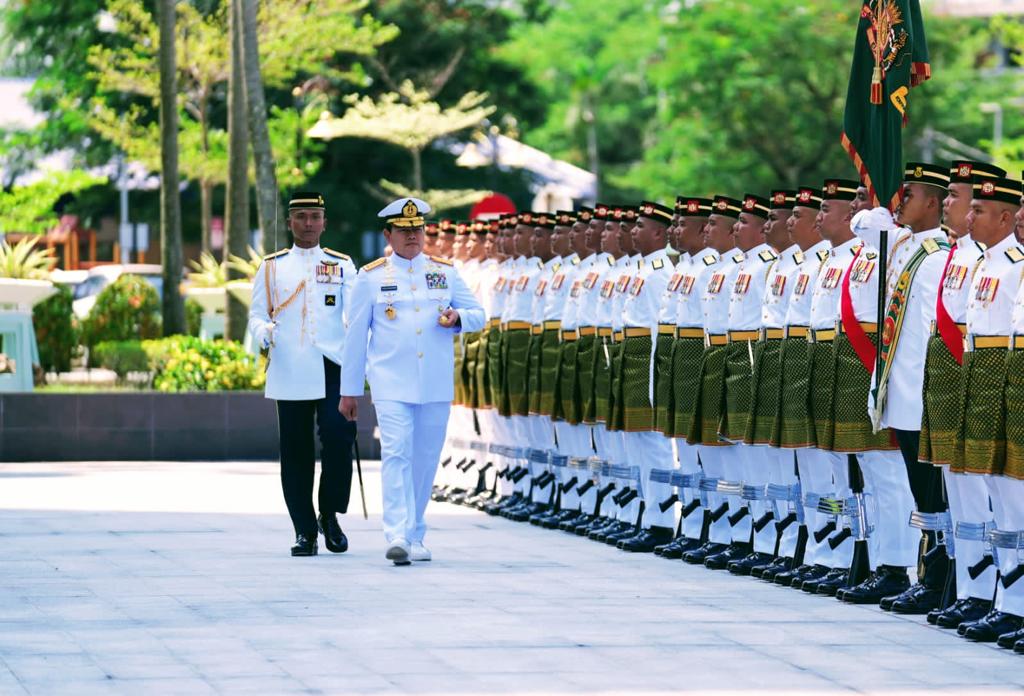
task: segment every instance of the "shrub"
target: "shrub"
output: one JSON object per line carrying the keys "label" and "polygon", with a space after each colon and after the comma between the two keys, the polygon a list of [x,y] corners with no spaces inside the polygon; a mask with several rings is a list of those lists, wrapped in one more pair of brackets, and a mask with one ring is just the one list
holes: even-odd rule
{"label": "shrub", "polygon": [[[83,343],[90,348],[104,341],[120,341],[150,339],[160,335],[160,299],[154,287],[140,277],[125,273],[100,292],[92,309],[83,323]],[[94,363],[90,356],[90,365]]]}
{"label": "shrub", "polygon": [[249,390],[261,390],[265,382],[265,364],[262,358],[248,354],[240,343],[218,339],[205,341],[191,336],[176,336],[156,341],[145,341],[142,345],[148,356],[154,373],[153,388],[165,392]]}
{"label": "shrub", "polygon": [[106,341],[97,344],[92,351],[92,359],[95,365],[114,371],[123,381],[129,372],[146,372],[151,369],[150,360],[140,341]]}
{"label": "shrub", "polygon": [[74,298],[71,291],[66,285],[56,285],[57,293],[33,308],[33,323],[39,350],[40,364],[45,371],[66,372],[70,370],[72,358],[78,343],[78,331],[73,321],[72,303]]}

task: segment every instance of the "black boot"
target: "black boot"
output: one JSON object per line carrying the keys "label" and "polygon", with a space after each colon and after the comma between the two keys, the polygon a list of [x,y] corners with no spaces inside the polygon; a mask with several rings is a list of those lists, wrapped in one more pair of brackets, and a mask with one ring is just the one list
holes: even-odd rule
{"label": "black boot", "polygon": [[941,628],[952,629],[958,629],[961,624],[976,621],[988,614],[992,607],[992,601],[984,599],[969,597],[957,601],[946,609],[938,613],[935,624]]}
{"label": "black boot", "polygon": [[347,537],[344,533],[339,524],[335,513],[321,513],[318,517],[318,525],[320,532],[324,535],[325,541],[328,550],[334,553],[343,553],[348,550],[349,543]]}
{"label": "black boot", "polygon": [[667,543],[672,540],[673,531],[671,528],[663,527],[651,527],[634,536],[619,543],[618,548],[625,551],[637,553],[649,553],[653,551],[656,546]]}
{"label": "black boot", "polygon": [[682,559],[686,562],[692,564],[703,564],[705,560],[708,556],[716,554],[726,549],[727,545],[712,542],[708,542],[693,550],[683,554]]}
{"label": "black boot", "polygon": [[994,610],[978,621],[962,624],[958,629],[958,633],[969,640],[980,642],[996,642],[1001,635],[1021,630],[1024,620],[1019,616]]}
{"label": "black boot", "polygon": [[300,556],[314,556],[318,554],[317,533],[313,532],[308,534],[297,534],[295,543],[291,548],[291,554],[293,557]]}
{"label": "black boot", "polygon": [[877,604],[885,597],[898,594],[907,589],[910,584],[905,568],[892,566],[879,566],[877,570],[862,583],[843,592],[837,593],[837,597],[846,603],[861,604]]}
{"label": "black boot", "polygon": [[705,558],[704,564],[706,568],[717,570],[725,569],[731,561],[738,560],[751,553],[751,545],[733,542],[724,550],[716,554],[711,555]]}

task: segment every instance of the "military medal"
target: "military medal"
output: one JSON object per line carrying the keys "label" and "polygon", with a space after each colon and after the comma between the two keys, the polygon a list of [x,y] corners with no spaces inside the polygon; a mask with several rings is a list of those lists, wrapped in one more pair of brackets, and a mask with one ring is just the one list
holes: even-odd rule
{"label": "military medal", "polygon": [[809,280],[809,275],[801,273],[798,277],[797,282],[795,286],[793,291],[795,295],[801,296],[805,293]]}
{"label": "military medal", "polygon": [[748,291],[751,279],[751,275],[746,273],[740,273],[735,282],[733,290],[734,294],[744,295]]}
{"label": "military medal", "polygon": [[388,304],[385,309],[385,313],[386,317],[390,320],[395,320],[397,313],[392,304]]}
{"label": "military medal", "polygon": [[720,291],[724,282],[725,276],[721,273],[714,273],[712,276],[708,284],[707,290],[709,294],[718,294]]}
{"label": "military medal", "polygon": [[691,293],[695,280],[695,276],[687,275],[682,278],[682,281],[680,285],[679,292],[684,295],[688,295]]}
{"label": "military medal", "polygon": [[387,285],[381,286],[381,291],[384,295],[386,306],[384,310],[385,316],[390,320],[394,320],[397,315],[394,305],[394,301],[397,294],[398,288],[394,281],[394,267],[389,259],[386,266],[385,275]]}

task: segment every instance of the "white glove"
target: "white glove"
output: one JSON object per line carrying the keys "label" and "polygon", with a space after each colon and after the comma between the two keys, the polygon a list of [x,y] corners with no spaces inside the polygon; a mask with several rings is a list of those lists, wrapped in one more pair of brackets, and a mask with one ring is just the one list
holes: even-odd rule
{"label": "white glove", "polygon": [[271,323],[265,326],[263,336],[261,342],[263,349],[269,349],[274,343],[274,334],[276,327],[276,323]]}
{"label": "white glove", "polygon": [[896,226],[895,220],[889,210],[883,207],[877,207],[869,210],[863,210],[854,215],[851,221],[851,229],[856,236],[876,244],[881,231],[891,229]]}

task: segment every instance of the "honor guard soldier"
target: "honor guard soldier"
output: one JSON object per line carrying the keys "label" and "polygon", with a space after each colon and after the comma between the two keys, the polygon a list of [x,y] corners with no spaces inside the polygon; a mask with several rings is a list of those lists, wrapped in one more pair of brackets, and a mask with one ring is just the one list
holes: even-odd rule
{"label": "honor guard soldier", "polygon": [[941,627],[955,629],[962,623],[982,618],[990,610],[996,579],[994,564],[979,565],[987,555],[984,526],[991,518],[988,490],[983,477],[951,471],[954,455],[955,431],[959,428],[962,410],[959,394],[960,367],[963,362],[967,309],[974,270],[984,253],[985,245],[973,239],[966,226],[973,194],[972,177],[1005,177],[1005,170],[986,163],[954,161],[949,171],[950,181],[943,207],[943,223],[953,244],[946,259],[930,330],[922,392],[923,407],[919,459],[942,468],[950,516],[950,525],[955,538],[955,603],[928,613],[928,621]]}
{"label": "honor guard soldier", "polygon": [[[328,549],[337,553],[346,551],[349,543],[337,520],[336,513],[346,513],[350,495],[352,472],[351,453],[356,427],[338,413],[340,367],[345,336],[343,313],[348,307],[356,270],[348,256],[318,245],[326,223],[324,198],[317,192],[295,192],[288,203],[288,225],[293,237],[293,246],[265,257],[255,276],[248,325],[250,333],[268,353],[269,363],[266,378],[266,397],[277,402],[280,441],[282,490],[296,536],[292,556],[317,555],[318,530],[323,532]],[[319,515],[315,512],[312,501],[315,471],[314,426],[318,429],[321,448],[321,472],[318,497]]]}
{"label": "honor guard soldier", "polygon": [[340,410],[347,419],[356,420],[357,398],[363,394],[365,381],[369,383],[380,431],[382,458],[383,525],[387,544],[386,558],[397,565],[430,560],[431,554],[422,544],[427,529],[424,516],[444,440],[454,388],[452,337],[457,331],[476,332],[484,327],[484,311],[449,259],[423,256],[424,214],[430,212],[429,204],[414,198],[403,198],[385,207],[379,214],[385,221],[385,236],[394,253],[364,266],[355,281],[346,320],[348,334],[343,353]]}
{"label": "honor guard soldier", "polygon": [[[980,619],[959,624],[958,633],[972,641],[1007,643],[1000,637],[1020,631],[1024,614],[1024,587],[1019,552],[1023,521],[1018,450],[1008,448],[1009,426],[1016,427],[1020,414],[1008,412],[1007,391],[1008,378],[1017,379],[1019,373],[1007,374],[1007,362],[1017,365],[1016,350],[1008,352],[1011,340],[1016,344],[1015,331],[1024,329],[1017,298],[1024,270],[1024,250],[1013,235],[1019,216],[1022,182],[1004,177],[974,177],[973,196],[966,224],[974,240],[986,245],[984,255],[972,273],[967,312],[967,332],[960,384],[961,402],[964,406],[957,434],[952,471],[983,476],[990,496],[992,516],[983,527],[991,556],[975,567],[980,571],[994,562],[998,576],[993,610]],[[1015,389],[1008,395],[1015,398],[1020,392]],[[1014,433],[1014,444],[1020,440]]]}

